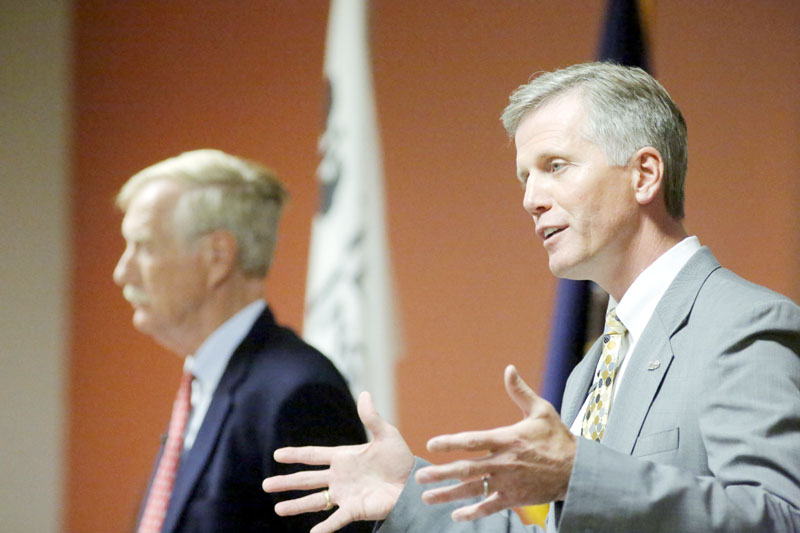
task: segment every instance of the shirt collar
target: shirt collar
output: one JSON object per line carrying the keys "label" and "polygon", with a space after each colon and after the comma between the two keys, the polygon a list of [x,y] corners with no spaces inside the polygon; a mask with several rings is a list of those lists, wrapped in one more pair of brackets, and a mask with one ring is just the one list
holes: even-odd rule
{"label": "shirt collar", "polygon": [[698,239],[695,235],[684,239],[663,254],[644,270],[634,281],[618,304],[610,296],[609,301],[609,308],[616,306],[618,319],[624,324],[634,341],[640,337],[651,317],[658,303],[679,272],[689,260],[701,247]]}
{"label": "shirt collar", "polygon": [[201,345],[195,353],[186,357],[184,370],[192,373],[205,394],[214,391],[234,351],[241,343],[252,327],[258,317],[266,307],[266,303],[263,299],[259,299],[246,306],[216,329]]}

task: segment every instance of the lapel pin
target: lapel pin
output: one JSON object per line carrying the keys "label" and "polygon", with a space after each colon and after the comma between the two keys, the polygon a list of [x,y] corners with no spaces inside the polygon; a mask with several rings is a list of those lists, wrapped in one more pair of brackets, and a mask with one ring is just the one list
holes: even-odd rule
{"label": "lapel pin", "polygon": [[653,361],[649,362],[647,368],[650,372],[651,371],[658,369],[660,365],[660,363],[657,359]]}

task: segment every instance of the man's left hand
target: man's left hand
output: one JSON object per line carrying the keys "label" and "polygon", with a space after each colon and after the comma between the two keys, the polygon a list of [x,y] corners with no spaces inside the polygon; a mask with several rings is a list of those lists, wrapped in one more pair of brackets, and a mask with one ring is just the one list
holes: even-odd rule
{"label": "man's left hand", "polygon": [[485,451],[486,455],[473,459],[458,460],[447,464],[425,467],[417,472],[416,479],[420,484],[456,479],[461,483],[425,491],[422,499],[429,504],[448,502],[484,496],[484,478],[487,486],[486,497],[478,503],[456,509],[451,515],[454,521],[475,520],[505,509],[565,499],[577,445],[577,439],[564,424],[551,404],[540,397],[522,380],[514,366],[510,364],[505,371],[505,387],[510,397],[522,410],[524,419],[510,426],[483,431],[475,431],[435,437],[428,441],[428,450],[432,452],[462,451],[477,452]]}

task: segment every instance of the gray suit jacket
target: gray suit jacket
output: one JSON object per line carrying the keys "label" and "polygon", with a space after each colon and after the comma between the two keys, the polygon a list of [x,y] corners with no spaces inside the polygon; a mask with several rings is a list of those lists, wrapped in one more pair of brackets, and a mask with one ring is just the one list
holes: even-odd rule
{"label": "gray suit jacket", "polygon": [[[785,297],[744,280],[722,267],[705,247],[691,258],[662,298],[635,349],[615,401],[602,444],[580,438],[566,500],[554,504],[548,517],[547,531],[782,532],[800,531],[800,308]],[[421,491],[411,477],[400,500],[380,529],[381,533],[406,532],[468,532],[535,531],[521,525],[509,510],[472,523],[455,524],[448,519],[455,505],[427,506],[418,499]],[[561,417],[571,425],[585,397],[602,348],[596,342],[568,379]]]}

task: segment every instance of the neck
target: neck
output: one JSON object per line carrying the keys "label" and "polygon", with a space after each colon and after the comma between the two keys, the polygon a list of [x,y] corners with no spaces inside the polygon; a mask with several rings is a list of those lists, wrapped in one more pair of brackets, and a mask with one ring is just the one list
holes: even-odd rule
{"label": "neck", "polygon": [[228,320],[248,305],[264,297],[264,278],[246,278],[241,276],[234,279],[228,279],[219,286],[211,288],[206,299],[186,326],[183,333],[176,332],[175,338],[159,340],[161,344],[181,356],[194,353],[207,338],[217,329]]}
{"label": "neck", "polygon": [[205,331],[204,339],[225,322],[244,308],[257,300],[264,298],[264,284],[265,280],[262,278],[250,278],[240,277],[235,283],[231,283],[221,291],[220,289],[213,307]]}
{"label": "neck", "polygon": [[671,248],[688,236],[688,235],[680,221],[671,218],[663,224],[645,224],[641,231],[630,241],[627,249],[622,252],[621,257],[628,259],[619,262],[615,271],[610,273],[607,279],[603,282],[598,281],[598,284],[618,302],[619,302],[637,277],[648,267]]}

